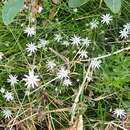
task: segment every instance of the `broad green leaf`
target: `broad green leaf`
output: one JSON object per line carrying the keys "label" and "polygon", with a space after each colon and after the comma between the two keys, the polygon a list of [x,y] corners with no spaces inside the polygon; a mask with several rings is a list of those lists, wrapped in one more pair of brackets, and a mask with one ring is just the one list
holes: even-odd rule
{"label": "broad green leaf", "polygon": [[24,0],[8,0],[5,4],[2,10],[2,18],[5,25],[7,25],[11,23],[16,15],[17,15],[21,8],[22,9],[24,5]]}
{"label": "broad green leaf", "polygon": [[122,0],[104,0],[104,1],[106,4],[109,9],[110,7],[110,10],[114,13],[119,13],[119,12],[121,8],[121,6]]}
{"label": "broad green leaf", "polygon": [[69,0],[69,4],[68,2],[69,6],[69,7],[74,8],[79,7],[84,4],[88,2],[90,0]]}

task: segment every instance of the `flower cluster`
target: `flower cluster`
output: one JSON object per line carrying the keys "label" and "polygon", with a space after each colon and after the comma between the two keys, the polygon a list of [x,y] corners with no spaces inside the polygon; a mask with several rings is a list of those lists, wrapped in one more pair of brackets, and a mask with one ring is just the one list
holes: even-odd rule
{"label": "flower cluster", "polygon": [[[61,94],[63,92],[57,88],[58,85],[63,88],[71,88],[75,91],[73,87],[76,81],[80,84],[80,78],[76,78],[82,75],[83,80],[82,80],[84,84],[90,83],[95,81],[93,74],[98,70],[99,70],[103,61],[101,57],[94,57],[93,53],[97,48],[96,41],[93,37],[86,33],[83,35],[76,32],[69,35],[65,35],[64,32],[58,30],[56,33],[48,34],[43,36],[39,35],[39,31],[37,27],[37,23],[35,18],[31,12],[29,15],[29,24],[25,26],[22,23],[21,27],[23,27],[23,35],[26,39],[28,41],[24,47],[25,53],[25,58],[27,58],[28,63],[24,69],[26,69],[22,72],[22,76],[20,78],[19,74],[15,74],[11,71],[12,74],[9,74],[5,84],[10,85],[10,89],[3,86],[0,89],[0,93],[3,99],[8,103],[15,102],[15,95],[16,97],[14,90],[17,86],[25,88],[25,93],[24,91],[25,97],[30,95],[30,91],[35,91],[40,90],[44,85],[42,79],[46,81],[53,85],[53,81],[50,83],[53,76],[56,81],[57,85],[55,88],[56,93],[58,96],[58,90]],[[108,27],[112,24],[113,16],[108,13],[102,15],[98,18],[94,19],[94,18],[86,24],[87,28],[92,32],[95,32],[99,27],[103,28]],[[126,23],[128,24],[123,25],[123,29],[119,31],[120,35],[120,39],[127,39],[130,32],[130,23]],[[1,110],[4,118],[10,120],[13,116],[13,110],[8,107]],[[126,111],[118,108],[113,111],[113,116],[120,119],[126,117]],[[2,62],[6,54],[0,51],[0,61]],[[43,11],[43,7],[40,4],[37,9],[37,12],[40,13]],[[25,4],[23,10],[27,10],[30,11],[31,7]],[[78,9],[73,9],[73,14],[76,14],[78,11]],[[36,65],[36,68],[29,68],[31,64]],[[54,50],[53,53],[49,50]],[[26,73],[24,71],[28,68]],[[72,56],[68,56],[69,53]],[[58,51],[57,47],[60,48]],[[84,71],[86,75],[84,76]],[[84,77],[86,78],[84,82]],[[79,70],[77,71],[78,66]],[[58,22],[58,18],[56,21]],[[63,50],[60,52],[59,50]],[[51,54],[54,53],[55,55]],[[54,49],[53,47],[54,44]],[[99,55],[101,54],[96,54]],[[45,71],[40,71],[43,70]]]}
{"label": "flower cluster", "polygon": [[61,67],[58,72],[57,75],[57,77],[61,80],[63,80],[63,85],[66,86],[71,86],[72,84],[72,83],[69,76],[70,73],[71,72],[63,67]]}
{"label": "flower cluster", "polygon": [[[119,37],[122,39],[124,39],[128,38],[128,34],[130,34],[130,23],[127,23],[123,25],[123,29],[119,31],[120,35]],[[104,14],[106,15],[102,15],[101,18],[101,23],[109,25],[112,20],[112,16],[109,14]],[[99,23],[100,22],[95,19],[93,19],[89,24],[91,29],[95,29],[98,28]]]}
{"label": "flower cluster", "polygon": [[[38,86],[38,83],[40,80],[38,75],[34,75],[34,71],[32,70],[30,70],[28,75],[24,75],[24,78],[21,80],[25,81],[25,86],[27,86],[27,89],[34,88]],[[1,87],[0,90],[0,92],[3,97],[7,102],[10,102],[16,99],[14,99],[14,94],[11,92],[10,92],[3,87]],[[19,77],[15,75],[9,75],[9,78],[7,79],[7,83],[9,83],[11,87],[15,87],[15,85],[17,85],[19,80],[17,78]],[[7,109],[4,109],[2,112],[4,117],[7,119],[10,119],[12,117],[12,113],[11,110]]]}
{"label": "flower cluster", "polygon": [[[37,43],[32,42],[27,44],[26,46],[26,50],[28,54],[28,56],[32,56],[32,54],[35,54],[38,50],[38,49],[42,48],[41,49],[43,48],[44,50],[49,43],[50,42],[46,40],[42,38],[43,39],[40,38],[37,45],[35,44]],[[31,37],[36,34],[36,31],[34,27],[29,28],[28,26],[27,28],[23,31],[27,33],[27,36],[31,36]]]}
{"label": "flower cluster", "polygon": [[128,34],[130,33],[130,23],[125,23],[127,24],[123,25],[123,29],[119,31],[121,32],[119,32],[120,34],[120,38],[124,39],[123,38],[125,39],[128,38]]}
{"label": "flower cluster", "polygon": [[[103,14],[101,17],[101,23],[108,25],[109,25],[112,20],[112,16],[109,14]],[[93,20],[89,23],[90,27],[92,30],[98,28],[99,23],[100,22],[95,19],[91,19]],[[87,25],[88,25],[88,24],[87,23]]]}

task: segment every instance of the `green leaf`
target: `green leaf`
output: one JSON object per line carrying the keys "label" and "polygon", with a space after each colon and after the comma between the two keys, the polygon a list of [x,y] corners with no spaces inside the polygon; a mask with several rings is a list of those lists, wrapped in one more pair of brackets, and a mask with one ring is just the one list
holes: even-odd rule
{"label": "green leaf", "polygon": [[6,25],[10,24],[13,20],[14,18],[20,10],[21,9],[23,8],[24,4],[24,0],[8,0],[5,4],[2,10],[2,18],[5,25]]}
{"label": "green leaf", "polygon": [[130,99],[130,90],[126,91],[128,92],[128,99]]}
{"label": "green leaf", "polygon": [[130,101],[123,101],[124,105],[126,105],[126,108],[127,106],[129,110],[130,108]]}
{"label": "green leaf", "polygon": [[44,0],[44,9],[48,11],[50,10],[50,4],[49,0]]}
{"label": "green leaf", "polygon": [[69,6],[69,7],[74,8],[79,7],[84,4],[88,2],[90,0],[69,0],[69,4],[68,2]]}
{"label": "green leaf", "polygon": [[104,0],[104,1],[106,4],[109,9],[110,7],[110,10],[114,13],[119,13],[119,12],[121,8],[121,6],[122,0]]}

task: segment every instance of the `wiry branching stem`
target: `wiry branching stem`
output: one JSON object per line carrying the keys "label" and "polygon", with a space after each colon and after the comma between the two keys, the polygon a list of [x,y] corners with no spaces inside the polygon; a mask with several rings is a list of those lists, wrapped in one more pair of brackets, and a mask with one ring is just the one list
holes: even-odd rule
{"label": "wiry branching stem", "polygon": [[82,60],[83,61],[90,61],[94,59],[97,60],[109,57],[115,55],[124,51],[126,51],[130,50],[130,46],[127,47],[122,49],[121,49],[112,53],[107,54],[102,56],[91,58],[92,59]]}
{"label": "wiry branching stem", "polygon": [[[90,72],[91,68],[91,64],[90,64],[84,78],[82,83],[80,87],[79,86],[79,90],[77,94],[73,104],[72,106],[72,110],[71,113],[72,111],[71,116],[71,123],[73,123],[76,111],[77,103],[79,102],[79,98],[84,88],[86,82],[87,80],[87,86],[88,84],[87,78]],[[109,54],[94,58],[90,59],[89,61],[93,60],[93,59],[97,60],[101,59],[115,55],[124,51],[130,50],[130,46],[125,48],[124,48]]]}

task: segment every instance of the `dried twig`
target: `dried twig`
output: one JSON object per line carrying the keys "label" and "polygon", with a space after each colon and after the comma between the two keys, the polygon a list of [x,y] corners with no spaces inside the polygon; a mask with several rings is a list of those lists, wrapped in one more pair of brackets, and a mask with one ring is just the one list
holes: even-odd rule
{"label": "dried twig", "polygon": [[[9,128],[22,123],[27,120],[35,117],[40,113],[39,112],[37,112],[35,113],[30,116],[29,116],[24,119],[17,122],[12,125],[8,125],[7,127]],[[52,110],[44,112],[41,113],[40,114],[45,115],[56,112],[60,113],[59,112],[71,111],[70,110],[70,108],[64,108],[60,109]]]}
{"label": "dried twig", "polygon": [[48,49],[52,52],[62,60],[66,63],[69,64],[69,60],[64,56],[59,53],[53,49],[51,48]]}
{"label": "dried twig", "polygon": [[113,122],[111,122],[111,124],[123,130],[129,130]]}
{"label": "dried twig", "polygon": [[[90,71],[91,66],[90,64],[86,73],[82,83],[80,87],[79,88],[78,94],[77,95],[72,106],[72,109],[71,114],[72,112],[71,117],[71,123],[73,124],[75,113],[77,104],[79,100],[79,98],[83,90],[88,76]],[[88,81],[87,83],[86,87],[88,85]]]}
{"label": "dried twig", "polygon": [[85,60],[81,60],[84,61],[90,61],[94,59],[97,60],[109,57],[115,55],[124,51],[126,51],[130,50],[130,46],[127,47],[122,49],[121,49],[112,53],[107,54],[102,56],[92,58]]}

